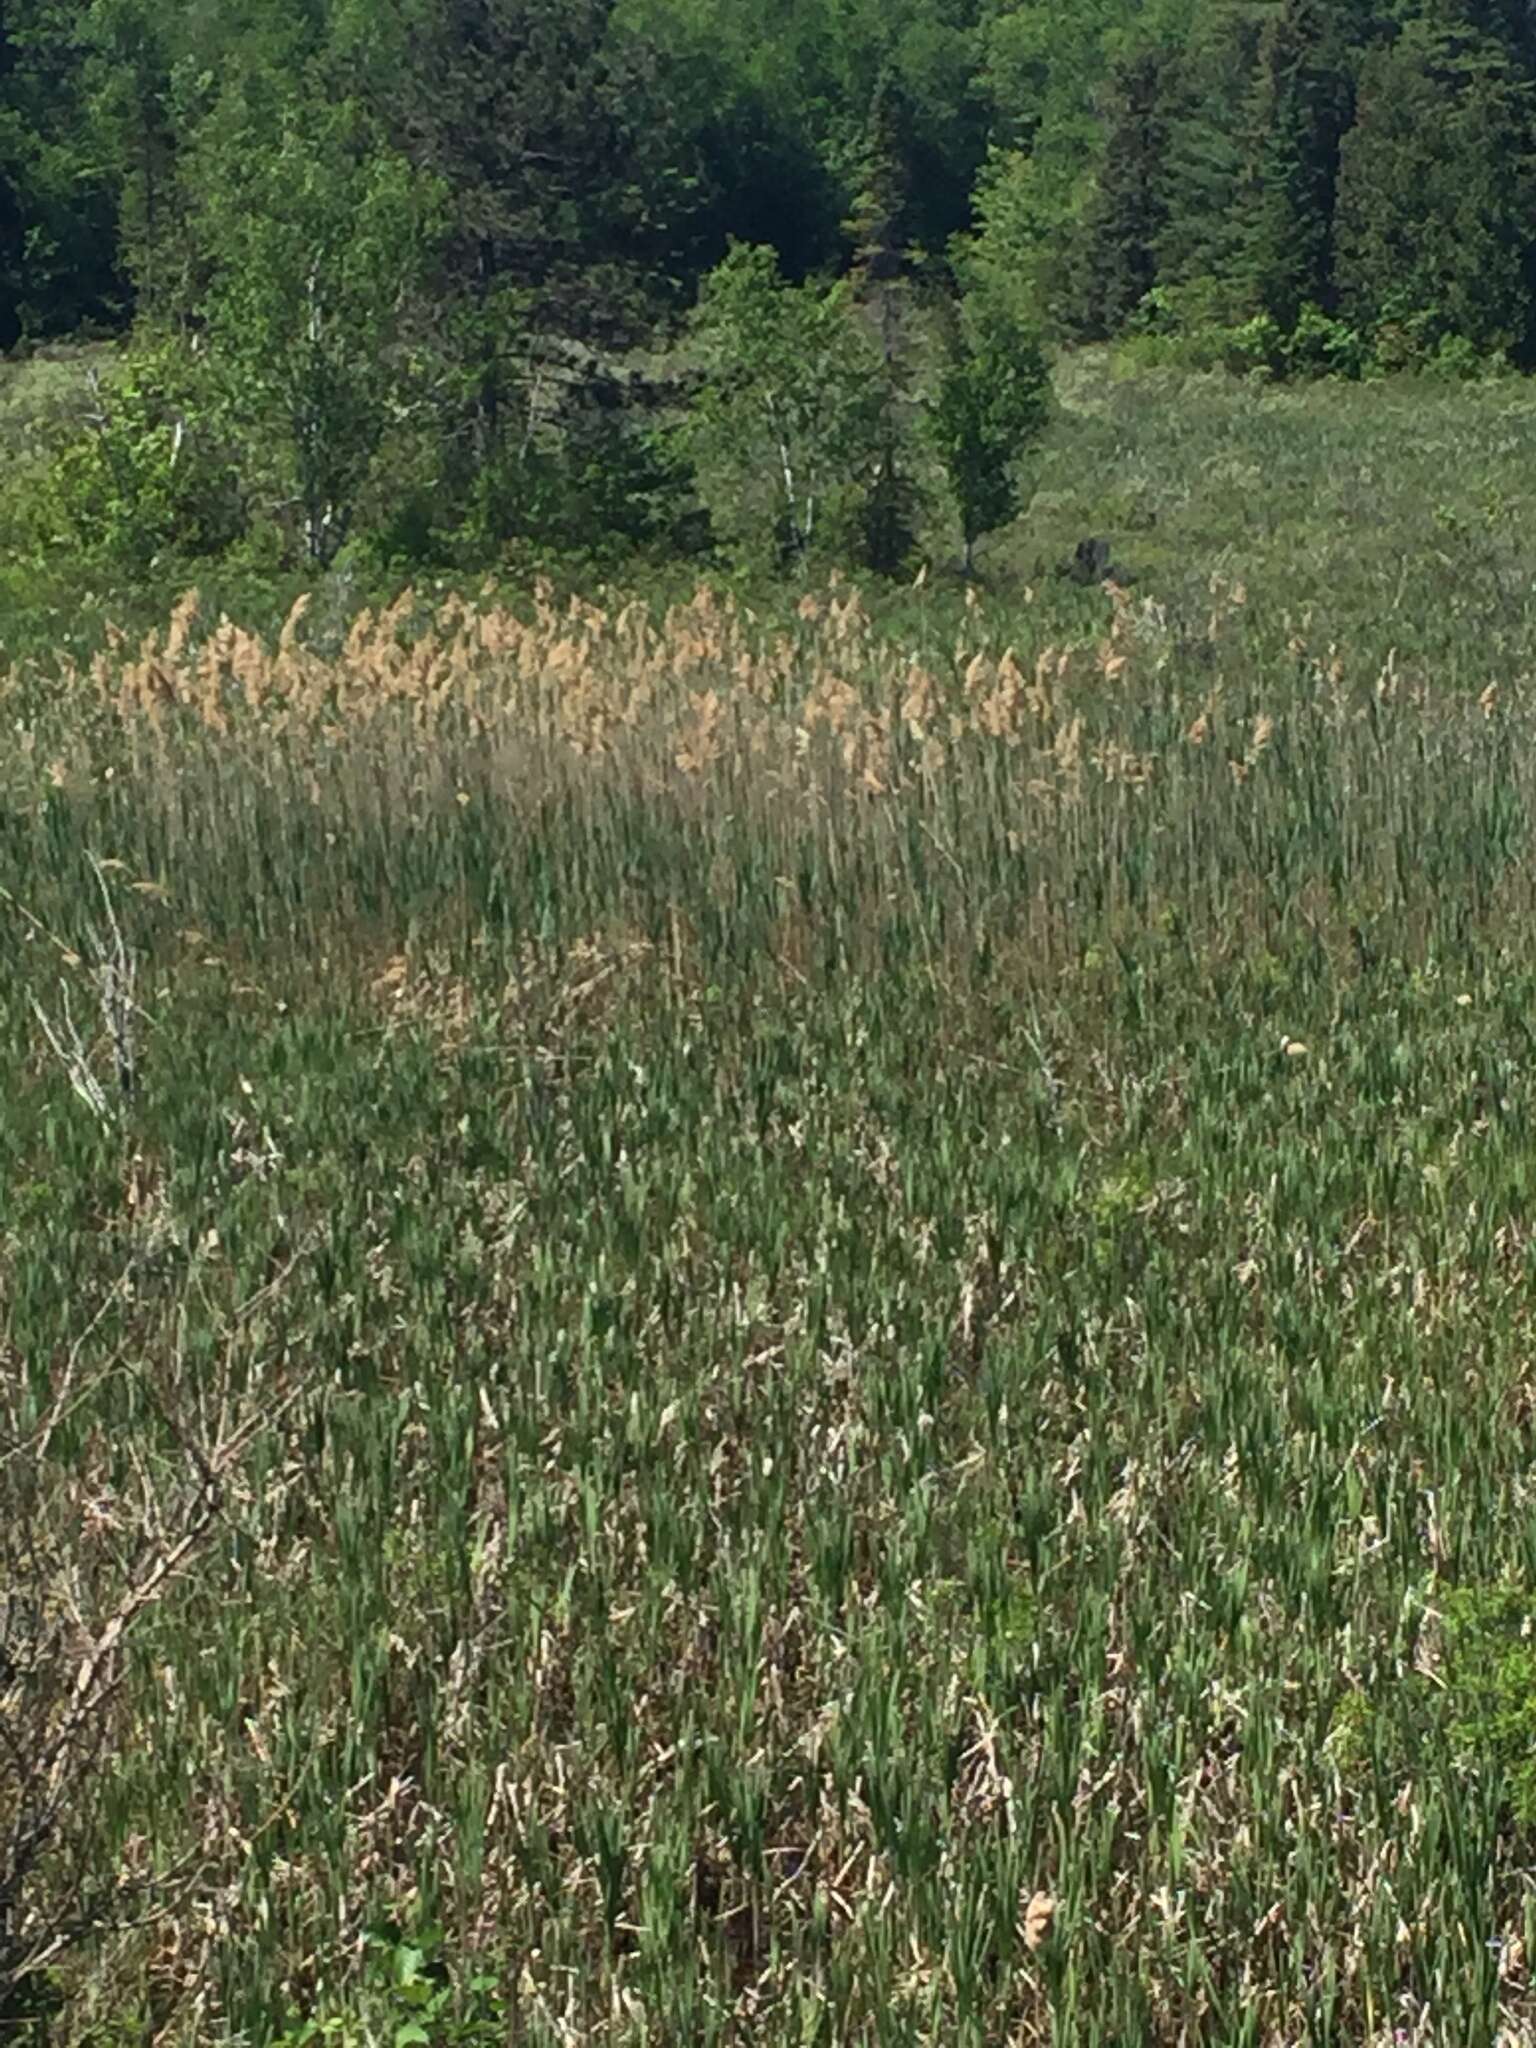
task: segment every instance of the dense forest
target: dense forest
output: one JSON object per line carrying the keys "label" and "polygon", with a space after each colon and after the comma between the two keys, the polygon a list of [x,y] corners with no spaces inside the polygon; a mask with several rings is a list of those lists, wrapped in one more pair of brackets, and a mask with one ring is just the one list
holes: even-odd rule
{"label": "dense forest", "polygon": [[1536,16],[1517,0],[839,0],[326,0],[8,0],[0,19],[0,348],[82,336],[132,338],[81,433],[37,451],[27,528],[8,545],[153,559],[251,550],[324,565],[362,536],[386,560],[489,558],[509,545],[834,550],[878,569],[903,565],[934,478],[969,547],[1017,509],[1017,460],[1042,414],[1044,350],[1087,340],[1271,377],[1528,368],[1536,358]]}

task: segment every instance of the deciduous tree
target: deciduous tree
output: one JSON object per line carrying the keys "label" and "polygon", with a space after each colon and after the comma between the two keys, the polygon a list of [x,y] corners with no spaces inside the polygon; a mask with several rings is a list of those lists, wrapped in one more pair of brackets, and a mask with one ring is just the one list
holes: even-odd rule
{"label": "deciduous tree", "polygon": [[964,540],[966,574],[973,574],[977,541],[1016,518],[1023,501],[1022,484],[1026,461],[1050,414],[1050,371],[1039,336],[1013,312],[977,293],[963,303],[931,416],[932,434],[953,494]]}
{"label": "deciduous tree", "polygon": [[704,283],[691,328],[700,379],[683,435],[718,535],[751,552],[802,561],[821,545],[846,537],[877,459],[881,395],[879,361],[867,332],[854,317],[847,285],[789,284],[781,275],[772,249],[737,245]]}

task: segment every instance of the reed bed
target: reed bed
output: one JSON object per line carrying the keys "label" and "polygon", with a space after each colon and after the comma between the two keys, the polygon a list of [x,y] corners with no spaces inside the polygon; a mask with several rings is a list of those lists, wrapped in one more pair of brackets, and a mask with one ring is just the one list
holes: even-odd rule
{"label": "reed bed", "polygon": [[[185,602],[149,639],[0,681],[0,875],[14,970],[0,985],[0,1487],[6,1488],[0,1729],[61,1742],[73,1793],[1,1930],[40,1960],[9,1994],[16,2027],[75,2042],[1252,2044],[1536,2041],[1536,1564],[1532,1178],[1536,689],[1518,674],[1453,691],[1397,655],[1367,663],[1217,577],[1197,618],[1111,587],[1082,635],[1045,634],[1029,604],[923,611],[895,634],[840,585],[772,617],[706,591],[671,609],[484,595],[429,614],[408,598],[321,652],[298,611],[270,644]],[[131,1086],[90,1031],[105,968],[103,891],[136,971]],[[61,979],[102,1101],[73,1087]],[[0,1754],[0,1832],[20,1813],[27,1773]],[[71,1896],[95,1923],[48,1953]]]}

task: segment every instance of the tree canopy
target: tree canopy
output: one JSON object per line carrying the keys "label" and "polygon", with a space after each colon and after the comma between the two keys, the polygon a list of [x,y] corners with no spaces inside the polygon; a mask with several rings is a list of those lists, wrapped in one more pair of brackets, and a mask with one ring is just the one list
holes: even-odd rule
{"label": "tree canopy", "polygon": [[[436,291],[485,306],[503,286],[537,293],[537,318],[566,330],[630,335],[684,308],[733,240],[773,247],[790,279],[847,266],[869,205],[896,194],[902,244],[934,260],[978,224],[1039,287],[1040,310],[1063,339],[1121,333],[1172,293],[1237,320],[1266,313],[1285,328],[1310,304],[1368,329],[1405,320],[1527,359],[1532,351],[1532,217],[1526,193],[1536,40],[1528,7],[1490,0],[1026,0],[706,0],[279,0],[214,9],[186,0],[9,0],[0,29],[0,334],[6,341],[125,326],[138,310],[185,311],[215,259],[188,226],[205,213],[210,131],[258,81],[270,119],[259,146],[279,156],[315,106],[355,103],[380,145],[447,193]],[[474,402],[495,409],[490,367]]]}
{"label": "tree canopy", "polygon": [[51,531],[158,534],[194,476],[219,476],[218,513],[171,537],[183,548],[264,525],[293,560],[325,567],[360,526],[407,554],[501,549],[522,539],[658,541],[704,516],[720,542],[803,559],[815,535],[862,533],[869,563],[903,563],[918,500],[942,471],[967,548],[1012,512],[1040,417],[1047,345],[1107,340],[1270,375],[1536,366],[1536,30],[1524,0],[960,0],[449,0],[7,0],[0,22],[0,350],[74,336],[132,338],[131,399],[91,414],[99,448],[45,488]]}

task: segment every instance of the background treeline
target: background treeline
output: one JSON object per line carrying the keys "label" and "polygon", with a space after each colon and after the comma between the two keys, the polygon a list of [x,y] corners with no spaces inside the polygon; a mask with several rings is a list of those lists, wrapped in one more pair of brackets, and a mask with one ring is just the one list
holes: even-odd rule
{"label": "background treeline", "polygon": [[1145,354],[1280,376],[1427,368],[1459,374],[1536,359],[1536,16],[1513,0],[779,0],[365,0],[8,0],[0,19],[0,347],[130,335],[91,396],[30,443],[26,525],[6,528],[6,552],[157,560],[251,551],[262,560],[327,564],[361,537],[386,561],[493,557],[508,547],[833,552],[879,569],[901,567],[936,517],[971,545],[1017,506],[1019,461],[1042,414],[1039,342],[1116,341]]}

